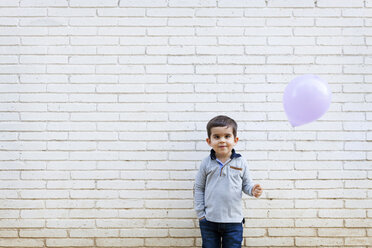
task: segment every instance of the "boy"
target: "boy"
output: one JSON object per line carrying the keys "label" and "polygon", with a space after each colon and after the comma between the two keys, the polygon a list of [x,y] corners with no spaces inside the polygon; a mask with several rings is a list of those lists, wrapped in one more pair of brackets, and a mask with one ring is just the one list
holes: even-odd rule
{"label": "boy", "polygon": [[208,138],[206,140],[208,144],[212,149],[209,156],[204,159],[196,176],[195,183],[194,201],[202,237],[203,248],[220,248],[222,239],[222,248],[240,248],[243,238],[243,229],[244,219],[242,213],[242,192],[257,198],[262,194],[262,190],[259,184],[254,184],[251,179],[247,164],[240,154],[235,153],[234,146],[238,143],[237,130],[237,125],[235,121],[229,117],[220,115],[210,120],[207,125]]}

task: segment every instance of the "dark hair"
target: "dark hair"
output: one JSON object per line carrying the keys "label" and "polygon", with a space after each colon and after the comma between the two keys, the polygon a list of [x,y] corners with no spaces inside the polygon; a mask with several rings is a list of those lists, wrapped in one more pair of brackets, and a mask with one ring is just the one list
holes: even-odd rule
{"label": "dark hair", "polygon": [[237,135],[237,123],[231,118],[227,116],[221,115],[220,115],[213,118],[208,122],[207,127],[208,138],[210,138],[211,134],[211,129],[214,127],[232,127],[234,137],[238,136]]}

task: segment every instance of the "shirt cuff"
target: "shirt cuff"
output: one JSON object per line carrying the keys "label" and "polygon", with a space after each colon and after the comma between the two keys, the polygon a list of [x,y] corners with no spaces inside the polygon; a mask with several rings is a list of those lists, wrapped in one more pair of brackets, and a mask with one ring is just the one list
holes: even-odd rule
{"label": "shirt cuff", "polygon": [[251,186],[248,191],[248,195],[251,196],[253,196],[252,191],[253,188],[255,184],[251,185]]}

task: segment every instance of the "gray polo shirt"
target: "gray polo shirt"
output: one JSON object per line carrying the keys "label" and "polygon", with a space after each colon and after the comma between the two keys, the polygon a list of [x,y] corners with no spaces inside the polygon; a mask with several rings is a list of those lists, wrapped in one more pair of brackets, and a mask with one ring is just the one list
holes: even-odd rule
{"label": "gray polo shirt", "polygon": [[220,162],[217,161],[214,150],[212,148],[210,156],[209,156],[202,160],[199,171],[196,176],[194,190],[194,204],[198,218],[205,217],[209,221],[221,223],[239,223],[243,221],[242,208],[242,192],[252,196],[252,189],[254,185],[250,175],[247,163],[240,154],[235,153],[233,148],[231,158],[220,167]]}

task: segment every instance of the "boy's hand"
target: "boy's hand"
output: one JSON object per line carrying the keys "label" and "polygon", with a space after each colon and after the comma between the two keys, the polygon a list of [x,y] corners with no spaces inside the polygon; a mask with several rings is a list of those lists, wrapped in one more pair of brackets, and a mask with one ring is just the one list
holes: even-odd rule
{"label": "boy's hand", "polygon": [[259,184],[255,184],[252,190],[252,192],[253,196],[257,198],[261,196],[262,192],[262,189],[260,185]]}

